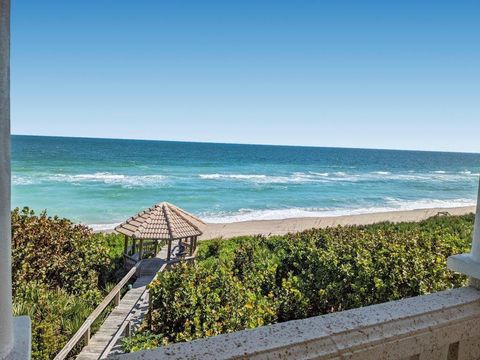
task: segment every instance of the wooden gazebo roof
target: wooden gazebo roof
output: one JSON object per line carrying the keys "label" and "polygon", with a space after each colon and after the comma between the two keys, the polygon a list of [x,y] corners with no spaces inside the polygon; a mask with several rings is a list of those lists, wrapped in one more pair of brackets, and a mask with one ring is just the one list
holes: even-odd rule
{"label": "wooden gazebo roof", "polygon": [[116,231],[123,234],[136,239],[167,240],[173,240],[203,235],[199,227],[205,223],[198,218],[175,206],[166,202],[162,202],[147,209],[130,218],[115,228]]}

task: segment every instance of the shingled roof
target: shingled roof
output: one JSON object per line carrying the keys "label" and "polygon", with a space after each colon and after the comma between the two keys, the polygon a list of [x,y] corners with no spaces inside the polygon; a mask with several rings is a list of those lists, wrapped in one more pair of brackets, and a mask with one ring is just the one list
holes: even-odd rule
{"label": "shingled roof", "polygon": [[147,209],[130,218],[115,228],[116,231],[123,234],[136,239],[172,240],[202,235],[202,232],[199,227],[204,224],[202,220],[171,204],[166,202],[162,202]]}

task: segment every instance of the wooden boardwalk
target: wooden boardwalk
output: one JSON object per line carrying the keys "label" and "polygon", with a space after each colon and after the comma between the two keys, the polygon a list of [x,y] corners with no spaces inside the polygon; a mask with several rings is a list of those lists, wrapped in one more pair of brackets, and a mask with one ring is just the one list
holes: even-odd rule
{"label": "wooden boardwalk", "polygon": [[148,259],[143,260],[136,274],[137,279],[131,288],[123,297],[118,304],[103,323],[98,331],[92,337],[87,345],[76,358],[79,360],[88,360],[106,358],[112,349],[116,346],[124,331],[127,319],[131,323],[134,329],[139,326],[148,311],[148,294],[147,285],[155,278],[158,271],[162,270],[166,268],[166,249],[162,248],[156,258]]}

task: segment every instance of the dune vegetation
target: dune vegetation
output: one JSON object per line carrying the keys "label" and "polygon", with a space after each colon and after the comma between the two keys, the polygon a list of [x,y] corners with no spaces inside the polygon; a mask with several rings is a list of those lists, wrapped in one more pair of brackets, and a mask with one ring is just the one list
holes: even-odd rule
{"label": "dune vegetation", "polygon": [[38,215],[28,209],[15,209],[12,213],[12,280],[15,315],[29,315],[32,321],[32,359],[52,359],[63,347],[109,290],[123,274],[122,259],[123,239],[119,236],[111,234],[95,234],[86,226],[73,224],[70,220],[57,217],[49,217],[45,212]]}
{"label": "dune vegetation", "polygon": [[300,319],[434,292],[465,285],[467,279],[446,269],[446,260],[449,255],[469,251],[474,219],[473,215],[436,217],[417,223],[384,223],[367,226],[350,226],[311,230],[285,236],[259,237],[241,237],[228,240],[214,240],[201,242],[198,259],[194,265],[182,264],[170,271],[161,273],[150,285],[153,306],[150,325],[147,321],[136,335],[124,341],[125,351],[134,351],[222,334],[295,319]]}
{"label": "dune vegetation", "polygon": [[[181,264],[169,271],[161,273],[150,285],[152,300],[151,324],[146,320],[138,333],[124,341],[125,351],[133,351],[197,339],[294,319],[299,319],[443,290],[466,285],[466,277],[447,271],[446,260],[449,255],[469,251],[474,217],[468,215],[436,217],[417,223],[384,223],[366,226],[350,226],[310,230],[295,234],[267,237],[255,236],[201,241],[197,260],[194,265]],[[113,234],[95,234],[86,226],[76,225],[67,219],[34,213],[25,208],[12,211],[12,256],[14,311],[16,315],[29,315],[32,320],[33,359],[51,359],[62,348],[108,291],[123,276],[122,261],[123,238]]]}

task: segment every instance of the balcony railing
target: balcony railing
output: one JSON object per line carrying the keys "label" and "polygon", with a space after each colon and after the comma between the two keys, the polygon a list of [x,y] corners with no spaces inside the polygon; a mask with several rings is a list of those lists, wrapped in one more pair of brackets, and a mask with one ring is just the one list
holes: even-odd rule
{"label": "balcony railing", "polygon": [[335,359],[350,359],[461,360],[480,359],[480,291],[472,287],[467,287],[432,294],[301,320],[292,321],[185,343],[181,343],[158,349],[122,355],[117,359],[141,359],[145,360],[162,359],[201,359],[205,360],[238,359],[316,359],[320,360]]}

